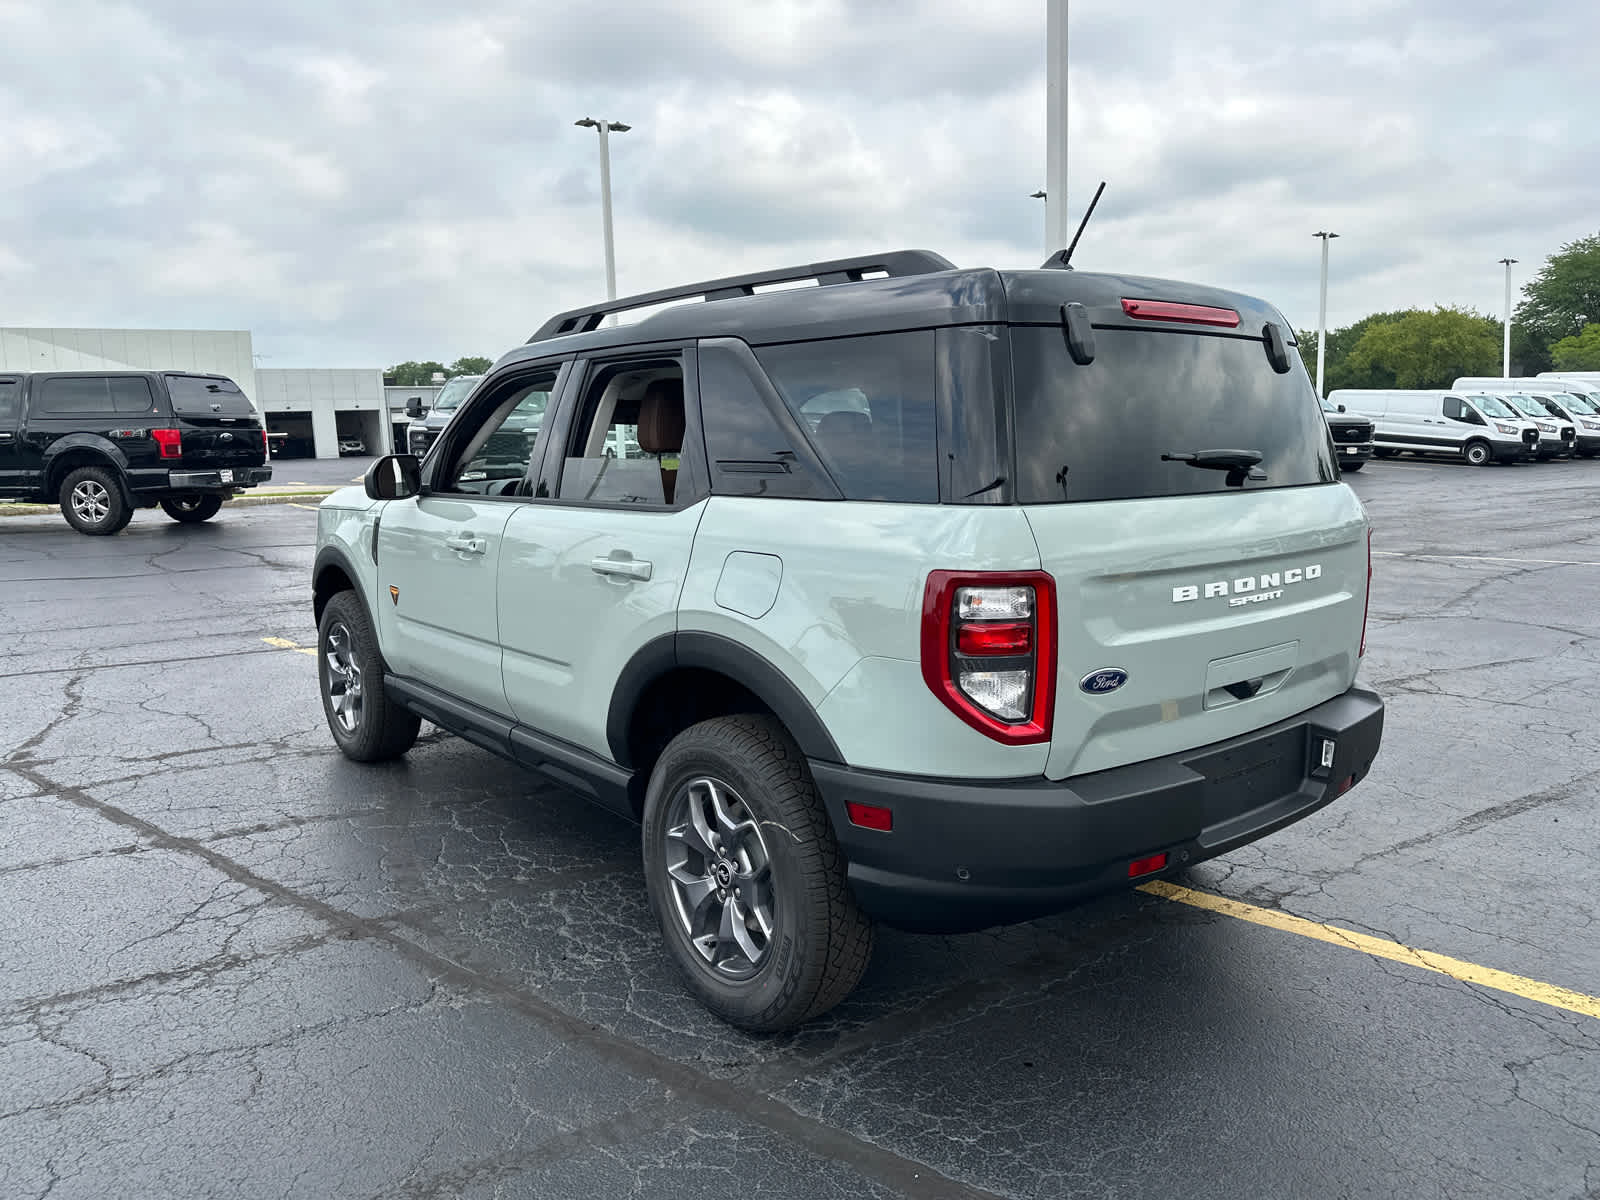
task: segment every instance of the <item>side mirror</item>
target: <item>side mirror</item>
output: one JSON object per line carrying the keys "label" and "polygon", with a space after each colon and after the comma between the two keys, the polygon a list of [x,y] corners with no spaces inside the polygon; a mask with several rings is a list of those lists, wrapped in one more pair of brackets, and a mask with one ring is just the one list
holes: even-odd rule
{"label": "side mirror", "polygon": [[363,482],[366,495],[372,500],[385,500],[404,499],[418,494],[421,486],[419,461],[416,456],[408,454],[393,454],[384,456],[373,462],[364,475]]}
{"label": "side mirror", "polygon": [[409,418],[418,419],[424,415],[425,411],[422,405],[420,396],[412,396],[406,402],[405,413]]}
{"label": "side mirror", "polygon": [[1346,406],[1342,403],[1337,405],[1337,411],[1341,413],[1346,412]]}

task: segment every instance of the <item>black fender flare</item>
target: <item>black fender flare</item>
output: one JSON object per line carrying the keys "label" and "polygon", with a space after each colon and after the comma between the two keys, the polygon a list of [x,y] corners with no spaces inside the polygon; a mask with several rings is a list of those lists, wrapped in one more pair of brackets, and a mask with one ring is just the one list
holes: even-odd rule
{"label": "black fender flare", "polygon": [[72,433],[55,440],[45,449],[40,466],[40,492],[52,498],[59,489],[64,472],[58,478],[56,465],[62,456],[75,451],[87,451],[103,461],[102,465],[111,468],[129,508],[137,507],[127,476],[128,462],[124,451],[108,439],[89,433]]}
{"label": "black fender flare", "polygon": [[336,568],[352,582],[352,589],[367,612],[368,619],[376,626],[374,616],[365,596],[361,594],[360,587],[362,577],[342,548],[332,545],[323,547],[316,555],[312,571],[312,596],[314,619],[320,621],[322,605],[317,600],[317,582],[328,568]]}
{"label": "black fender flare", "polygon": [[632,768],[627,734],[638,699],[652,682],[678,667],[695,667],[715,671],[743,686],[771,709],[809,759],[842,764],[844,758],[811,703],[780,670],[756,652],[734,640],[717,634],[694,631],[682,631],[657,637],[637,651],[618,675],[609,707],[606,726],[607,742],[614,762]]}

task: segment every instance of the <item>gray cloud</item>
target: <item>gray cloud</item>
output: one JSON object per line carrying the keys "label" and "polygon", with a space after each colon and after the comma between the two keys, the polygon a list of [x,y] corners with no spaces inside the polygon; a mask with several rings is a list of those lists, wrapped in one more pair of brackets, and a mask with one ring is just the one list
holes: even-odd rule
{"label": "gray cloud", "polygon": [[[0,31],[9,59],[0,98],[0,285],[7,323],[252,328],[268,366],[345,365],[504,351],[554,312],[602,293],[595,134],[571,124],[586,113],[636,125],[612,141],[620,287],[638,292],[690,279],[890,246],[925,245],[967,265],[1032,266],[1042,259],[1044,152],[1042,1],[644,0],[608,7],[474,0],[446,9],[414,0],[218,5],[206,0],[0,0]],[[1111,186],[1077,257],[1080,267],[1196,279],[1266,295],[1303,328],[1315,322],[1319,228],[1334,228],[1329,319],[1340,324],[1375,310],[1441,302],[1499,311],[1502,255],[1519,257],[1519,283],[1564,242],[1593,232],[1597,139],[1585,102],[1600,14],[1593,7],[1330,0],[1285,8],[1154,0],[1138,7],[1075,6],[1071,23],[1070,212],[1079,213],[1100,177]]]}

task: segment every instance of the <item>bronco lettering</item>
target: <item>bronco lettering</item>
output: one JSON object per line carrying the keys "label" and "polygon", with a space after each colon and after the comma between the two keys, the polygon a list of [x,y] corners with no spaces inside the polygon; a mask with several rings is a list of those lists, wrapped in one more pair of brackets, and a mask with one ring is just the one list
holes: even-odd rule
{"label": "bronco lettering", "polygon": [[[1265,572],[1257,576],[1244,576],[1230,580],[1220,580],[1198,585],[1177,586],[1172,589],[1172,601],[1177,604],[1202,598],[1208,598],[1231,596],[1229,603],[1232,607],[1280,598],[1286,586],[1320,578],[1323,572],[1322,564],[1311,564],[1301,568],[1291,568],[1278,572]],[[1257,591],[1258,587],[1268,590]]]}

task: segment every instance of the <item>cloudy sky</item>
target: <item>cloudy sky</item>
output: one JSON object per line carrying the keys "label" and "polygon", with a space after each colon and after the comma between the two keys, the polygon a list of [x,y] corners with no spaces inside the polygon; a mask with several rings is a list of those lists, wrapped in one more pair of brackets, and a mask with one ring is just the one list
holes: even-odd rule
{"label": "cloudy sky", "polygon": [[[1044,0],[615,0],[607,5],[548,0],[244,0],[0,0],[0,325],[249,328],[264,366],[381,366],[402,359],[501,354],[558,309],[604,297],[596,135],[572,122],[587,114],[635,125],[612,140],[619,290],[625,294],[702,278],[890,247],[934,248],[961,265],[1036,266],[1042,259],[1045,138]],[[1499,314],[1507,254],[1520,284],[1562,243],[1600,231],[1600,123],[1595,117],[1600,5],[1580,0],[1309,0],[1281,5],[1210,0],[1072,0],[1068,207],[1077,215],[1102,177],[1109,189],[1075,259],[1080,267],[1174,276],[1263,294],[1302,328],[1316,325],[1319,229],[1335,230],[1328,317],[1334,327],[1376,310],[1447,302]]]}

